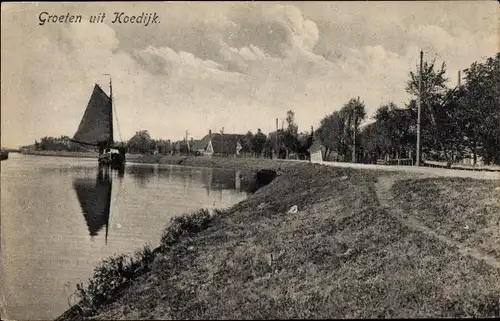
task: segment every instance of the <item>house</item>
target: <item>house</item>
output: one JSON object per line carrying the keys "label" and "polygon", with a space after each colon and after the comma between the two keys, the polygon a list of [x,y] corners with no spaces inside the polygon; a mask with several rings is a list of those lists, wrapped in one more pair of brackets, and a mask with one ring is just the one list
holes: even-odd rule
{"label": "house", "polygon": [[191,150],[198,155],[208,156],[217,155],[237,155],[241,152],[243,152],[242,143],[245,135],[235,134],[224,134],[214,133],[213,135],[210,129],[208,134],[200,140],[197,140]]}

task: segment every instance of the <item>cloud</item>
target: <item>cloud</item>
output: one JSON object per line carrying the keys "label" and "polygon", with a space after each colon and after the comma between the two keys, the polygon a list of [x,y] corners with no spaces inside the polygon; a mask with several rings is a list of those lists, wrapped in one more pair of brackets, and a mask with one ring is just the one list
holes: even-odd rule
{"label": "cloud", "polygon": [[[127,139],[138,130],[148,129],[154,137],[180,139],[187,129],[195,138],[224,126],[226,131],[273,130],[276,117],[283,119],[287,110],[294,109],[300,129],[308,130],[311,125],[316,126],[324,115],[338,109],[351,98],[359,96],[365,102],[370,116],[382,104],[392,100],[402,107],[409,98],[404,89],[409,70],[416,66],[420,49],[424,49],[427,58],[436,57],[447,62],[451,78],[460,69],[467,68],[472,62],[499,51],[496,30],[487,26],[488,13],[500,11],[489,4],[470,6],[460,5],[452,7],[428,3],[424,5],[394,3],[390,5],[322,2],[303,4],[299,2],[291,4],[256,3],[154,3],[145,7],[138,4],[20,4],[2,8],[2,144],[25,144],[46,135],[74,134],[95,81],[107,89],[108,78],[103,73],[112,73],[117,114],[123,139]],[[41,10],[56,12],[80,12],[86,17],[97,12],[105,12],[109,15],[118,10],[131,14],[154,10],[162,18],[159,25],[147,27],[111,24],[37,25],[36,16]]]}

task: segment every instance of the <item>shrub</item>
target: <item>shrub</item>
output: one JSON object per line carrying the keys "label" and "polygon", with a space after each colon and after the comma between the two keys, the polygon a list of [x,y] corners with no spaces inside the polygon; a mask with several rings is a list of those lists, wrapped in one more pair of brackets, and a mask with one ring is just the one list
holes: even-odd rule
{"label": "shrub", "polygon": [[[160,247],[154,250],[148,245],[137,251],[134,256],[119,255],[104,259],[100,265],[94,269],[93,277],[89,281],[86,287],[81,283],[77,285],[76,295],[79,301],[78,305],[81,313],[85,316],[94,315],[102,304],[109,302],[116,296],[117,292],[121,289],[131,280],[136,278],[149,270],[157,251],[165,251],[185,236],[191,236],[207,228],[212,218],[208,209],[200,209],[192,214],[179,216],[172,219],[170,224],[166,229],[161,239]],[[214,215],[219,215],[223,213],[223,210],[214,210]]]}
{"label": "shrub", "polygon": [[[211,217],[210,212],[206,209],[201,209],[196,212],[190,215],[185,215],[173,218],[170,225],[167,228],[162,236],[160,246],[161,249],[164,250],[178,242],[181,237],[188,235],[192,235],[197,233],[207,228],[212,218]],[[216,211],[218,215],[221,211]]]}
{"label": "shrub", "polygon": [[89,281],[87,288],[81,283],[77,285],[76,295],[80,301],[78,305],[85,315],[93,314],[99,306],[111,299],[124,284],[140,275],[148,268],[148,264],[152,262],[154,258],[154,253],[150,246],[146,245],[142,249],[137,251],[134,256],[120,255],[104,259],[100,265],[94,269],[93,277]]}

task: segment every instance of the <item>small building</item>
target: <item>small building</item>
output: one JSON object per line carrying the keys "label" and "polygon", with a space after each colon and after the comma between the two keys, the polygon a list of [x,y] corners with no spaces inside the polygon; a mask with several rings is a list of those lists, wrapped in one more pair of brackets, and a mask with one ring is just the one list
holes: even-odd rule
{"label": "small building", "polygon": [[311,147],[309,148],[310,158],[310,162],[313,163],[317,163],[321,164],[323,160],[323,154],[322,150],[323,148],[319,140],[320,139],[314,138]]}
{"label": "small building", "polygon": [[244,152],[242,146],[243,146],[242,142],[244,138],[244,135],[236,134],[224,134],[214,133],[213,135],[210,129],[208,134],[200,140],[197,140],[191,150],[198,155],[206,156],[219,155],[237,155],[241,152]]}

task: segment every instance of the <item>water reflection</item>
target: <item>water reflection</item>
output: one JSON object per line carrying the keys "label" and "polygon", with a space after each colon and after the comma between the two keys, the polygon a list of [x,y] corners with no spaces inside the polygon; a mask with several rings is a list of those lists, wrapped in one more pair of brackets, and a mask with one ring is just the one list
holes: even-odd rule
{"label": "water reflection", "polygon": [[131,176],[136,182],[139,187],[145,187],[150,180],[155,176],[155,167],[149,166],[127,166],[127,174]]}
{"label": "water reflection", "polygon": [[243,184],[243,190],[241,183],[241,171],[237,171],[217,169],[212,169],[207,171],[206,175],[201,175],[205,187],[209,196],[212,190],[219,191],[227,189],[231,190],[235,190],[237,192],[248,192],[246,189],[247,185]]}
{"label": "water reflection", "polygon": [[206,190],[208,196],[213,191],[232,190],[237,193],[250,191],[250,181],[243,179],[243,175],[242,171],[238,171],[223,169],[201,168],[196,168],[172,166],[165,166],[167,167],[157,166],[153,167],[149,166],[127,166],[127,175],[130,175],[139,187],[144,187],[153,179],[161,179],[164,181],[174,181],[183,184],[185,189],[198,183],[202,183]]}
{"label": "water reflection", "polygon": [[[124,179],[115,171],[98,173],[95,160],[48,157],[13,154],[12,161],[2,162],[1,175],[1,216],[2,269],[0,280],[6,302],[6,312],[2,312],[2,319],[21,320],[53,320],[66,309],[69,295],[76,289],[75,285],[91,277],[94,269],[104,258],[121,253],[132,254],[146,243],[157,247],[165,228],[173,217],[193,212],[201,208],[227,208],[245,199],[247,195],[234,191],[237,184],[236,172],[232,171],[170,166],[126,164]],[[231,188],[207,194],[207,188],[220,188],[224,185]],[[105,244],[106,230],[110,230]]]}
{"label": "water reflection", "polygon": [[107,245],[108,227],[111,201],[112,185],[112,180],[108,170],[99,170],[96,179],[75,178],[73,182],[73,186],[77,196],[84,217],[87,224],[89,233],[92,238],[97,235],[100,230],[105,226],[106,227],[105,242]]}

